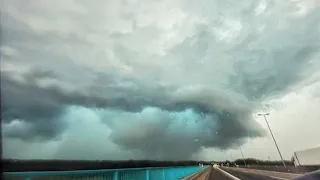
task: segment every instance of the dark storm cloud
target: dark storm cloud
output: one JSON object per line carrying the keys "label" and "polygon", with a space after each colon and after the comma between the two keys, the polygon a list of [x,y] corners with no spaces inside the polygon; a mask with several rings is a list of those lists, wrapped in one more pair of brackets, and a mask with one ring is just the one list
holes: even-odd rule
{"label": "dark storm cloud", "polygon": [[[100,108],[109,107],[117,109],[122,109],[128,111],[137,111],[141,109],[144,103],[138,99],[132,99],[124,97],[111,97],[107,99],[103,97],[89,95],[76,91],[69,92],[60,88],[60,87],[54,85],[46,87],[40,87],[37,82],[45,78],[55,78],[53,72],[34,70],[30,73],[25,73],[23,81],[15,80],[12,73],[6,72],[2,72],[1,77],[1,93],[2,99],[1,103],[2,107],[2,118],[6,124],[15,119],[21,120],[31,124],[32,129],[29,130],[30,135],[24,135],[19,137],[28,139],[32,136],[38,135],[50,138],[56,136],[64,128],[59,119],[67,105],[77,105],[89,107],[96,107]],[[14,131],[9,133],[14,136]]]}
{"label": "dark storm cloud", "polygon": [[[73,126],[82,123],[77,112],[91,125],[90,119],[98,116],[96,124],[102,123],[111,129],[111,135],[101,133],[101,139],[111,140],[123,149],[141,152],[138,157],[152,159],[187,159],[204,147],[211,147],[223,149],[234,147],[242,143],[245,138],[263,136],[264,132],[252,116],[256,109],[260,109],[264,100],[274,95],[285,93],[287,89],[301,79],[315,53],[319,52],[319,11],[313,10],[302,18],[290,18],[288,14],[283,15],[282,5],[268,7],[266,15],[257,15],[255,10],[256,2],[245,3],[239,2],[236,10],[223,1],[201,1],[207,6],[198,5],[173,8],[170,15],[165,11],[162,15],[140,14],[144,10],[137,6],[126,14],[139,14],[135,16],[134,29],[131,21],[123,18],[122,5],[129,7],[130,3],[120,5],[121,10],[117,9],[116,1],[110,6],[93,3],[84,4],[65,1],[55,4],[40,4],[30,1],[30,5],[22,7],[19,1],[8,1],[9,6],[1,6],[2,30],[6,47],[2,47],[1,62],[4,67],[1,71],[2,118],[4,125],[4,137],[28,140],[40,139],[48,141],[63,134],[68,134],[69,122],[75,119]],[[82,133],[88,125],[82,124],[76,135],[80,137],[88,137],[91,129]],[[74,147],[63,145],[58,154],[74,152]],[[10,52],[16,51],[19,56],[10,56]],[[148,4],[148,11],[155,4]],[[28,68],[32,69],[25,73],[21,72]],[[97,116],[86,116],[90,112]],[[104,132],[102,124],[99,132]],[[82,154],[90,152],[87,148]],[[119,20],[117,11],[121,11]],[[48,86],[47,82],[55,82]],[[171,6],[177,6],[166,1]],[[16,79],[20,75],[22,80]],[[80,111],[81,107],[87,111]]]}
{"label": "dark storm cloud", "polygon": [[[240,107],[227,110],[223,110],[219,113],[214,110],[223,107],[218,104],[224,104],[223,100],[215,105],[201,102],[203,108],[199,108],[198,104],[193,106],[197,108],[197,112],[193,110],[186,112],[186,109],[175,116],[170,112],[163,110],[155,110],[152,116],[144,116],[145,112],[141,112],[142,115],[141,120],[134,121],[131,126],[127,127],[124,125],[120,127],[110,125],[114,130],[111,137],[117,144],[126,149],[137,149],[142,151],[145,157],[152,159],[166,159],[179,160],[191,157],[193,153],[198,152],[203,147],[213,147],[221,149],[226,149],[231,147],[235,147],[242,143],[241,139],[248,137],[256,137],[264,135],[262,129],[253,121],[248,111]],[[192,105],[200,102],[186,102],[184,107],[192,108]],[[179,122],[179,116],[184,117]],[[207,112],[201,112],[201,110],[207,110]],[[132,119],[134,117],[127,117]]]}
{"label": "dark storm cloud", "polygon": [[[223,132],[225,128],[237,128],[236,134],[228,133],[232,137],[246,137],[245,132],[251,128],[246,128],[246,124],[239,126],[240,121],[253,123],[246,120],[251,110],[251,104],[242,99],[230,99],[226,93],[203,87],[195,88],[191,88],[165,94],[164,93],[152,94],[156,98],[148,97],[143,97],[143,91],[138,91],[142,94],[134,94],[127,89],[122,88],[120,94],[108,94],[108,96],[97,96],[81,93],[76,91],[70,92],[56,86],[41,87],[37,84],[38,80],[45,78],[55,78],[54,74],[48,72],[33,70],[32,73],[26,73],[24,81],[18,81],[11,78],[9,73],[2,72],[1,91],[2,96],[3,118],[4,122],[8,123],[16,118],[30,125],[25,127],[27,130],[15,132],[14,131],[8,132],[7,136],[14,137],[19,137],[25,139],[31,139],[35,137],[42,136],[46,138],[51,138],[55,137],[64,130],[65,126],[61,120],[61,115],[65,112],[65,108],[69,105],[75,105],[93,108],[104,108],[117,109],[130,112],[138,112],[148,106],[154,107],[171,112],[180,111],[190,108],[199,114],[211,114],[215,116],[212,120],[217,122],[218,131]],[[203,141],[209,146],[219,146],[230,141],[220,140],[218,143],[207,140]],[[165,118],[160,122],[158,129],[165,132],[165,125],[171,121],[166,121]],[[150,141],[156,143],[157,140],[152,139],[153,135],[148,135],[144,138],[151,138]],[[232,122],[236,125],[224,126],[228,121]],[[116,92],[120,91],[119,87],[116,87]],[[241,103],[241,106],[231,103]],[[110,87],[108,87],[109,92],[112,92]],[[126,147],[127,143],[121,143]],[[251,134],[260,135],[256,132]],[[123,142],[129,142],[124,139]]]}
{"label": "dark storm cloud", "polygon": [[[20,138],[24,138],[28,139],[34,136],[42,136],[46,138],[50,138],[58,133],[56,127],[59,123],[58,117],[63,109],[63,105],[59,104],[56,100],[57,91],[53,89],[47,91],[40,88],[36,86],[33,82],[20,83],[12,79],[9,74],[2,72],[1,75],[1,93],[2,119],[4,123],[8,123],[15,119],[21,120],[31,124],[31,129],[26,130],[25,129],[25,133],[10,131],[8,136],[18,136],[20,133]],[[42,73],[40,73],[35,76],[38,76]],[[34,79],[30,77],[30,75],[29,78]]]}

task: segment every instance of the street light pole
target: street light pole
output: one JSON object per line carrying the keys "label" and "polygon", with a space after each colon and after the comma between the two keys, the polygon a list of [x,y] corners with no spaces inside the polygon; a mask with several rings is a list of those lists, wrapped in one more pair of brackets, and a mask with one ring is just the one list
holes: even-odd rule
{"label": "street light pole", "polygon": [[231,156],[231,160],[233,163],[234,165],[235,162],[233,158],[232,152],[230,151],[229,151]]}
{"label": "street light pole", "polygon": [[242,150],[241,146],[240,149],[244,163],[245,167],[246,165],[246,164],[244,156]]}
{"label": "street light pole", "polygon": [[269,115],[269,113],[264,113],[266,114],[258,114],[258,116],[263,116],[265,120],[269,130],[271,134],[274,141],[276,147],[283,163],[283,164],[286,169],[286,166],[281,153],[278,146],[273,134],[270,127],[268,122],[266,118],[266,115]]}

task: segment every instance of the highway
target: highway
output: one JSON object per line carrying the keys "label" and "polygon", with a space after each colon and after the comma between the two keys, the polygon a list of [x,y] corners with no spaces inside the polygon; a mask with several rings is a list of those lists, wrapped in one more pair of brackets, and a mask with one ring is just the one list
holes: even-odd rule
{"label": "highway", "polygon": [[189,178],[189,180],[287,180],[300,176],[299,174],[283,173],[279,172],[267,171],[248,169],[238,168],[231,168],[221,167],[219,168],[208,168],[208,169],[197,174]]}

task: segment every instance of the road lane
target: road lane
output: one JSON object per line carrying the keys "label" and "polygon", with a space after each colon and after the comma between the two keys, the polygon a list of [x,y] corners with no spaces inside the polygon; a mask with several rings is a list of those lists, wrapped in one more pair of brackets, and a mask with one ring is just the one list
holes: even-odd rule
{"label": "road lane", "polygon": [[192,176],[186,179],[191,180],[287,180],[291,179],[292,174],[266,171],[254,170],[250,169],[250,170],[242,168],[230,168],[223,167],[217,168],[213,167],[215,168],[207,168],[207,169]]}
{"label": "road lane", "polygon": [[232,179],[226,175],[224,174],[216,168],[212,168],[208,178],[208,180],[234,180]]}
{"label": "road lane", "polygon": [[260,177],[265,177],[273,179],[279,179],[283,180],[290,179],[301,176],[301,174],[297,174],[287,173],[271,171],[257,170],[253,169],[241,168],[223,167],[222,169],[228,172],[235,173],[243,175],[243,173],[246,177],[246,174],[252,175],[256,175]]}
{"label": "road lane", "polygon": [[223,168],[223,170],[232,175],[242,180],[288,180],[286,179],[278,179],[280,178],[264,175],[258,174],[254,174],[247,171],[240,171],[232,169],[227,168]]}

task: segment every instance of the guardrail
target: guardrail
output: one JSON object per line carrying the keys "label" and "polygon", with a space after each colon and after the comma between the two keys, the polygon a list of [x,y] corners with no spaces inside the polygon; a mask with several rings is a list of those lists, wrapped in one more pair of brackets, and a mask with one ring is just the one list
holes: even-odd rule
{"label": "guardrail", "polygon": [[46,179],[53,180],[86,180],[176,180],[184,177],[206,168],[207,166],[203,167],[197,166],[191,166],[187,167],[170,167],[148,168],[143,168],[121,169],[114,169],[92,170],[88,170],[66,171],[54,171],[32,172],[7,172],[3,173],[4,180],[48,180]]}

